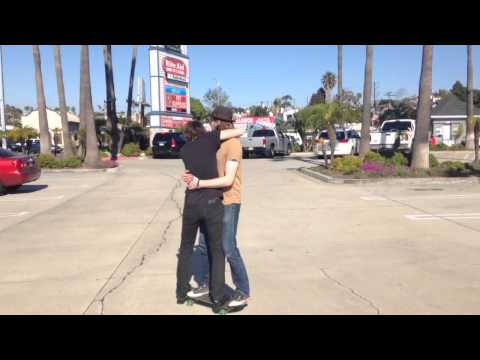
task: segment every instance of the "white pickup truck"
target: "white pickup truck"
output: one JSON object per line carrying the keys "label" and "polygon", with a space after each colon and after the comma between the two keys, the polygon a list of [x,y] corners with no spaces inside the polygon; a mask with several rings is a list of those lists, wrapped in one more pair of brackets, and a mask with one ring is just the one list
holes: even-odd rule
{"label": "white pickup truck", "polygon": [[252,153],[272,158],[276,155],[290,155],[292,149],[292,145],[289,137],[284,134],[280,131],[274,128],[253,126],[248,129],[247,134],[245,134],[240,138],[244,156],[247,156]]}
{"label": "white pickup truck", "polygon": [[379,130],[370,132],[371,137],[370,142],[370,149],[378,151],[387,150],[399,151],[407,153],[411,152],[415,130],[415,120],[409,119],[398,119],[394,120],[386,120],[381,126]]}

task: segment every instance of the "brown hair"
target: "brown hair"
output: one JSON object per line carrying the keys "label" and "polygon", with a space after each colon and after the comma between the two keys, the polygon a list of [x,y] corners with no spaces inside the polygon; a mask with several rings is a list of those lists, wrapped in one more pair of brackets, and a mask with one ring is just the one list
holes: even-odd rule
{"label": "brown hair", "polygon": [[231,129],[235,128],[234,127],[233,123],[231,122],[219,120],[217,120],[218,122],[218,124],[216,128],[219,131]]}
{"label": "brown hair", "polygon": [[185,126],[184,133],[185,138],[189,141],[192,141],[196,139],[205,133],[206,131],[203,125],[200,121],[193,121],[191,122]]}

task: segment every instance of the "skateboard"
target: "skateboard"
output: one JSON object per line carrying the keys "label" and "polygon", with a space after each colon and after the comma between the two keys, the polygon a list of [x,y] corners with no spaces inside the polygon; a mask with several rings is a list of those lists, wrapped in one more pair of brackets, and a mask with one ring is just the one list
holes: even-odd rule
{"label": "skateboard", "polygon": [[[195,304],[211,308],[213,308],[213,304],[210,298],[209,294],[207,294],[197,298],[189,298],[186,302],[187,306],[192,306]],[[225,315],[229,313],[233,313],[238,312],[244,309],[249,304],[244,304],[244,305],[233,307],[228,307],[228,306],[223,309],[220,310],[219,314],[221,315]]]}

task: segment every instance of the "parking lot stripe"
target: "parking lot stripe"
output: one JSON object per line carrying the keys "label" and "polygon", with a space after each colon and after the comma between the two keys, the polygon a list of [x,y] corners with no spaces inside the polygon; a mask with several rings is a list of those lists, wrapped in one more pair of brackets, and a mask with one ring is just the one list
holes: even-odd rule
{"label": "parking lot stripe", "polygon": [[18,217],[23,216],[28,214],[30,212],[22,211],[24,212],[14,213],[0,213],[0,218],[11,217]]}
{"label": "parking lot stripe", "polygon": [[39,201],[58,200],[64,198],[64,195],[55,196],[49,197],[19,197],[17,198],[18,195],[21,195],[17,193],[16,197],[11,198],[10,197],[4,198],[1,199],[1,202],[10,202],[29,201]]}
{"label": "parking lot stripe", "polygon": [[419,214],[405,215],[406,218],[410,220],[416,221],[435,220],[442,220],[447,219],[451,220],[474,219],[479,219],[480,221],[480,213],[459,213],[455,214]]}
{"label": "parking lot stripe", "polygon": [[[415,196],[417,195],[398,197],[389,197],[390,200],[404,200],[427,199],[436,199],[440,200],[457,199],[469,199],[480,198],[480,194],[474,193],[476,194],[453,194],[431,195],[423,195]],[[385,201],[389,199],[379,196],[363,196],[359,199],[367,201]]]}

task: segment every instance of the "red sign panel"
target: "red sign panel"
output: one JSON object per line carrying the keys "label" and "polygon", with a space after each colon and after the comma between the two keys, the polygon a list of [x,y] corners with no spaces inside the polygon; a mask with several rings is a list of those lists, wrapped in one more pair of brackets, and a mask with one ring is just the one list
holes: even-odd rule
{"label": "red sign panel", "polygon": [[161,116],[161,118],[160,122],[162,127],[165,128],[175,129],[176,128],[181,128],[193,120],[186,118],[178,118],[167,116]]}
{"label": "red sign panel", "polygon": [[275,117],[273,116],[267,116],[263,117],[245,117],[236,119],[235,124],[274,124],[275,122]]}
{"label": "red sign panel", "polygon": [[187,113],[187,92],[185,88],[177,87],[169,85],[165,85],[165,107],[166,111],[171,112],[178,112]]}
{"label": "red sign panel", "polygon": [[163,69],[165,73],[167,79],[179,81],[183,82],[187,82],[187,68],[186,64],[182,61],[178,59],[170,57],[165,57],[163,61]]}

